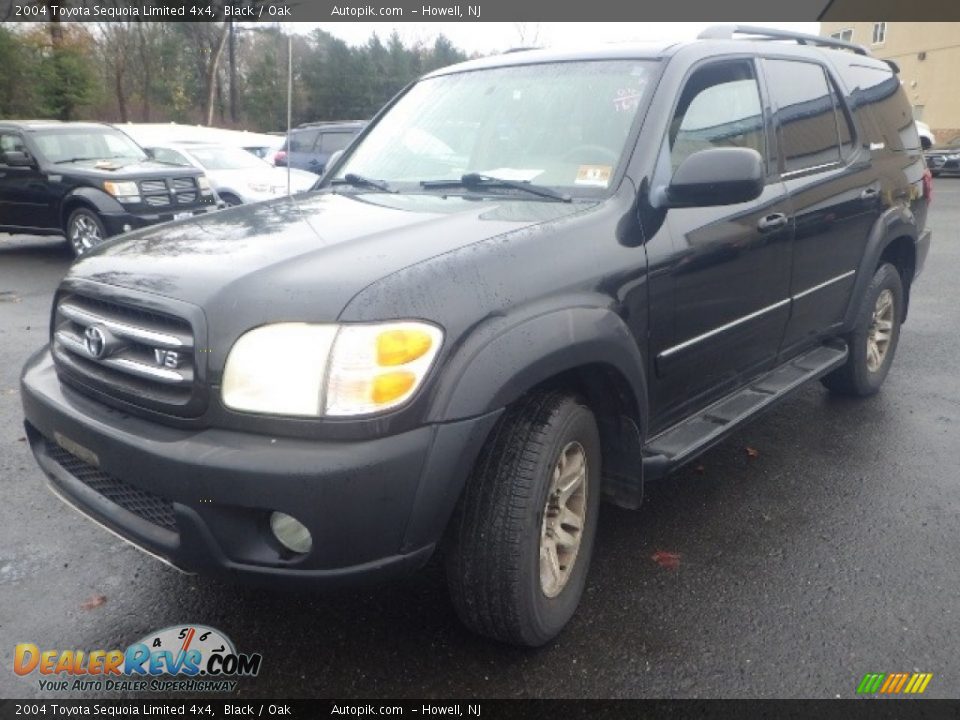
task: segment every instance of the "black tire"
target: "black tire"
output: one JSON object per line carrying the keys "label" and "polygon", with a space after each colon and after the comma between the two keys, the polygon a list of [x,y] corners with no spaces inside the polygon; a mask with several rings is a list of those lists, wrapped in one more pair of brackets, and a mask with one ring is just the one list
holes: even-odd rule
{"label": "black tire", "polygon": [[104,223],[96,212],[86,207],[80,207],[70,213],[64,228],[67,241],[75,257],[80,257],[102,243],[109,237]]}
{"label": "black tire", "polygon": [[[904,309],[904,294],[902,280],[896,268],[890,264],[883,264],[878,269],[863,295],[854,330],[846,336],[849,350],[848,359],[844,365],[822,378],[821,382],[832,392],[844,395],[864,397],[875,394],[880,388],[888,373],[896,351]],[[886,290],[891,294],[893,305],[889,341],[880,363],[872,369],[869,350],[871,333],[874,329],[874,313],[877,307],[878,299]]]}
{"label": "black tire", "polygon": [[230,193],[225,193],[220,195],[220,197],[226,205],[228,207],[233,207],[238,206],[243,204],[242,200],[238,197]]}
{"label": "black tire", "polygon": [[[574,615],[585,585],[596,529],[600,497],[601,457],[599,434],[593,412],[569,395],[554,390],[532,393],[508,408],[482,450],[451,523],[445,551],[446,570],[452,601],[463,623],[477,633],[511,644],[536,647],[554,638]],[[574,459],[570,466],[573,475],[581,457],[585,460],[584,495],[579,506],[583,519],[579,545],[569,564],[565,583],[556,583],[554,596],[549,597],[541,577],[541,532],[550,533],[543,524],[550,495],[561,450]],[[550,513],[547,522],[558,523],[556,512]],[[573,526],[560,523],[564,533]]]}

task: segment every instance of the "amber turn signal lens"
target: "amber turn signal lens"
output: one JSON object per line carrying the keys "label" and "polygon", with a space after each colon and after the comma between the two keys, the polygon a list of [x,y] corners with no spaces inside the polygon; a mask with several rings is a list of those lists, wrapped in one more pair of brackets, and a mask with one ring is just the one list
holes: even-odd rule
{"label": "amber turn signal lens", "polygon": [[421,357],[430,350],[433,341],[430,335],[422,330],[410,329],[399,329],[382,332],[377,338],[377,363],[381,366],[395,366],[409,363]]}
{"label": "amber turn signal lens", "polygon": [[412,389],[416,381],[416,376],[409,372],[394,372],[380,375],[375,378],[372,389],[372,401],[378,405],[391,402],[396,399],[403,396]]}

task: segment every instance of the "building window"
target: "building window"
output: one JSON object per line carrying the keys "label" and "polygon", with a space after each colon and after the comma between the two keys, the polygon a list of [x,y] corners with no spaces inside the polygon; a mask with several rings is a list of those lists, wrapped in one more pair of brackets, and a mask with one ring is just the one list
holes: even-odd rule
{"label": "building window", "polygon": [[883,44],[885,40],[886,30],[887,23],[883,22],[874,23],[873,28],[873,34],[872,41],[874,45]]}
{"label": "building window", "polygon": [[846,42],[852,42],[853,36],[853,28],[848,28],[832,33],[831,36],[833,39],[840,40]]}

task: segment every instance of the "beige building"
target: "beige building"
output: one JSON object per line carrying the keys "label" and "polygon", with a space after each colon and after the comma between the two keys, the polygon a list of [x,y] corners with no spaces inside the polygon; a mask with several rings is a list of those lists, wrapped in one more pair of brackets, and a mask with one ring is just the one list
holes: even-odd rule
{"label": "beige building", "polygon": [[900,78],[913,107],[915,119],[927,123],[935,133],[938,143],[946,142],[960,136],[960,22],[821,22],[821,36],[831,36],[865,46],[874,56],[895,61],[901,69]]}

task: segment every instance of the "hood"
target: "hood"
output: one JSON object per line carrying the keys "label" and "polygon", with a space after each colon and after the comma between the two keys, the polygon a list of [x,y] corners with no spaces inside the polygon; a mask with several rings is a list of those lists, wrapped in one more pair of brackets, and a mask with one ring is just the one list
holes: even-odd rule
{"label": "hood", "polygon": [[106,159],[102,160],[86,160],[77,162],[57,164],[49,168],[47,172],[55,172],[61,174],[97,178],[108,180],[141,179],[147,178],[195,176],[202,174],[200,170],[187,166],[161,163],[151,160],[135,161],[120,159]]}
{"label": "hood", "polygon": [[431,195],[340,194],[321,192],[236,207],[194,219],[147,228],[112,240],[73,265],[66,280],[80,279],[170,297],[202,307],[210,323],[234,324],[238,315],[244,327],[283,320],[333,321],[354,295],[375,281],[401,269],[479,241],[584,211],[592,205],[507,199],[481,201]]}

